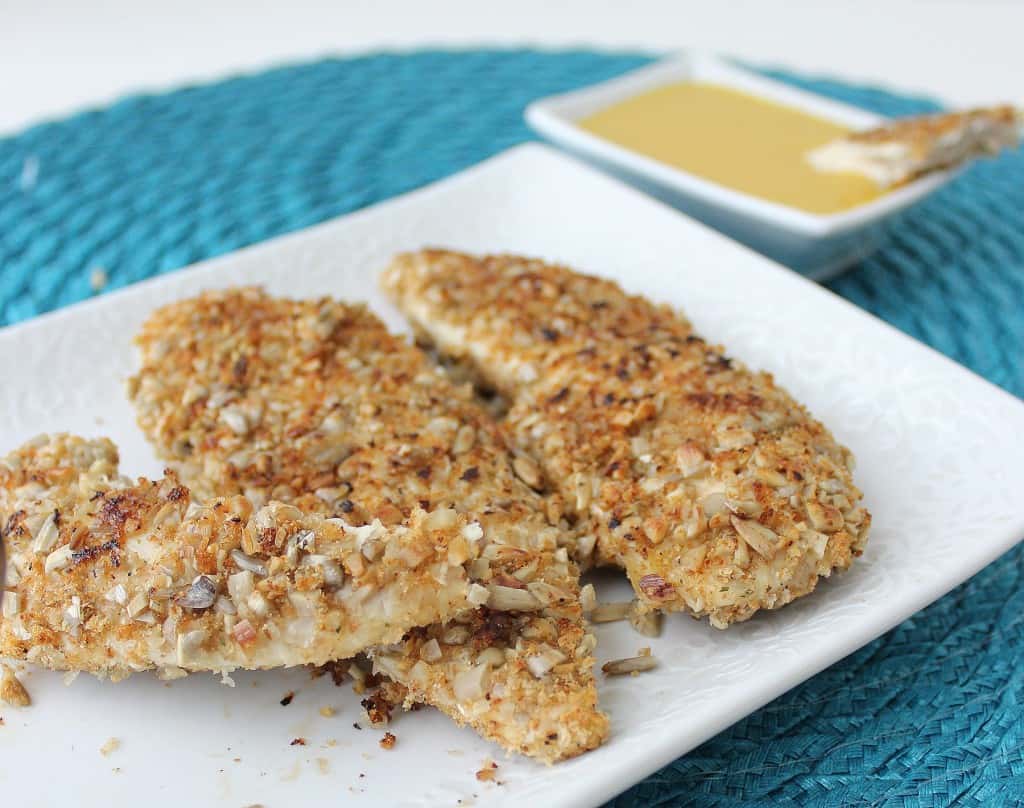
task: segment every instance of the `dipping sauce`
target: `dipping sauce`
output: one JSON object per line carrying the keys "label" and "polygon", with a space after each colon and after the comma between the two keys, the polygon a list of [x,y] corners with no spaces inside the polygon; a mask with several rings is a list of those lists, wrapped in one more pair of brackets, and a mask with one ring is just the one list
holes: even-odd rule
{"label": "dipping sauce", "polygon": [[603,109],[577,122],[583,129],[626,148],[705,179],[760,198],[818,214],[841,212],[880,197],[885,191],[868,178],[858,174],[833,174],[816,171],[806,159],[807,152],[849,132],[848,128],[796,109],[720,85],[698,82],[679,82],[650,90]]}

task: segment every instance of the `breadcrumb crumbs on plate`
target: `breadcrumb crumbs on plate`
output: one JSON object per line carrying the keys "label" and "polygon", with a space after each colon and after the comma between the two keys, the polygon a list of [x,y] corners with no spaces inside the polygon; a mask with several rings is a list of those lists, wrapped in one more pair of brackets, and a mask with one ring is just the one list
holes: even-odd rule
{"label": "breadcrumb crumbs on plate", "polygon": [[396,736],[390,732],[386,732],[379,742],[380,747],[387,750],[393,749],[397,740]]}
{"label": "breadcrumb crumbs on plate", "polygon": [[643,657],[651,657],[651,647],[641,647],[638,651],[638,656]]}
{"label": "breadcrumb crumbs on plate", "polygon": [[485,762],[482,768],[476,772],[476,779],[482,782],[492,782],[496,780],[498,765],[495,761],[486,761]]}
{"label": "breadcrumb crumbs on plate", "polygon": [[281,706],[289,706],[292,702],[295,695],[294,691],[288,691],[284,696],[279,702]]}
{"label": "breadcrumb crumbs on plate", "polygon": [[295,737],[290,743],[291,746],[305,746],[307,743],[306,739],[302,737]]}
{"label": "breadcrumb crumbs on plate", "polygon": [[100,753],[105,757],[107,757],[119,748],[121,744],[119,739],[111,737],[99,748]]}
{"label": "breadcrumb crumbs on plate", "polygon": [[326,718],[330,718],[336,715],[337,711],[334,707],[330,706],[325,706],[320,708],[319,712],[321,716]]}
{"label": "breadcrumb crumbs on plate", "polygon": [[319,772],[324,775],[328,774],[330,770],[330,763],[328,759],[319,756],[316,760]]}
{"label": "breadcrumb crumbs on plate", "polygon": [[31,698],[27,690],[9,666],[2,664],[2,673],[0,673],[0,701],[15,707],[29,707],[32,703]]}

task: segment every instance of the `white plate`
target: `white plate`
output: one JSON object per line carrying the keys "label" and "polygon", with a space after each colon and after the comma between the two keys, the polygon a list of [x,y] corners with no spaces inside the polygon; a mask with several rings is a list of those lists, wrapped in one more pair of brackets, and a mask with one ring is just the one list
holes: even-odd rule
{"label": "white plate", "polygon": [[[607,747],[551,769],[504,755],[428,709],[396,720],[397,748],[379,749],[380,730],[352,728],[361,711],[352,692],[300,672],[239,675],[233,690],[204,675],[166,685],[146,675],[115,685],[82,677],[66,688],[57,674],[31,671],[26,682],[37,703],[29,709],[0,711],[0,793],[10,805],[78,805],[217,806],[322,804],[349,799],[355,804],[424,805],[596,805],[888,629],[968,577],[1024,536],[1023,405],[1013,398],[848,303],[611,179],[541,146],[526,146],[422,191],[324,225],[129,288],[0,332],[0,449],[8,450],[39,431],[67,430],[116,439],[128,474],[157,474],[161,470],[138,430],[119,384],[134,366],[129,339],[154,306],[211,286],[262,283],[275,293],[366,299],[397,328],[403,321],[376,290],[374,275],[395,251],[439,244],[472,250],[512,250],[558,259],[620,281],[628,288],[684,307],[701,331],[753,365],[769,369],[854,449],[860,463],[857,477],[876,522],[865,558],[797,604],[721,632],[677,614],[661,638],[647,641],[621,624],[599,627],[602,660],[651,645],[662,666],[651,674],[601,682],[601,701],[612,717],[613,735]],[[489,755],[498,760],[500,785],[476,782],[473,774]],[[107,758],[97,750],[112,736],[122,745]],[[298,693],[289,708],[277,703],[290,688]],[[326,704],[340,708],[332,719],[317,713]],[[308,745],[289,746],[300,735]]]}
{"label": "white plate", "polygon": [[882,244],[887,234],[883,224],[891,224],[894,218],[949,182],[959,171],[934,172],[850,210],[827,214],[816,214],[753,196],[668,165],[593,134],[579,126],[577,121],[606,107],[665,84],[693,80],[720,84],[825,118],[856,130],[879,126],[885,119],[872,113],[779,82],[714,57],[697,53],[681,53],[656,63],[581,89],[537,100],[528,107],[524,116],[531,127],[553,142],[597,164],[685,212],[814,279],[822,281],[867,256]]}

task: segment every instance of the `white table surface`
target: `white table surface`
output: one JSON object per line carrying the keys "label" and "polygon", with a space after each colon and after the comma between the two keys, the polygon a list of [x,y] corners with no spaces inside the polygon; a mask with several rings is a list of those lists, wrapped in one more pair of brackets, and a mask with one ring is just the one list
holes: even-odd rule
{"label": "white table surface", "polygon": [[750,60],[929,94],[962,106],[1011,99],[1024,104],[1024,3],[1013,0],[721,0],[712,3],[689,0],[521,0],[493,3],[476,0],[291,0],[281,3],[254,3],[249,0],[0,0],[0,133],[11,133],[31,124],[108,102],[131,91],[159,90],[323,55],[435,45],[453,46],[506,45],[583,46],[661,50],[700,48]]}

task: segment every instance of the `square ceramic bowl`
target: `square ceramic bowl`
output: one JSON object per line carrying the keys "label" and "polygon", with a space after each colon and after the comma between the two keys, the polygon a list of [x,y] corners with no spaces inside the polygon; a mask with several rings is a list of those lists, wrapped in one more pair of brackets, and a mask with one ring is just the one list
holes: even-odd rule
{"label": "square ceramic bowl", "polygon": [[574,92],[544,98],[531,104],[524,114],[529,125],[545,138],[684,212],[813,279],[822,280],[835,275],[873,252],[883,241],[888,226],[901,214],[952,179],[956,171],[936,172],[859,206],[834,214],[814,214],[740,192],[663,163],[588,132],[577,124],[580,119],[632,96],[669,83],[692,80],[722,85],[801,110],[855,129],[871,128],[885,122],[880,116],[788,86],[710,56],[682,54]]}

